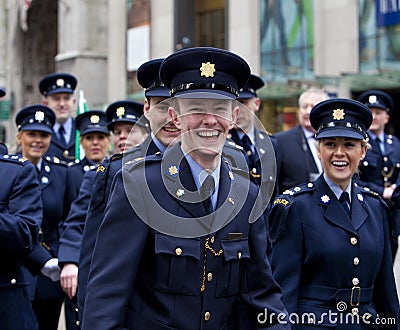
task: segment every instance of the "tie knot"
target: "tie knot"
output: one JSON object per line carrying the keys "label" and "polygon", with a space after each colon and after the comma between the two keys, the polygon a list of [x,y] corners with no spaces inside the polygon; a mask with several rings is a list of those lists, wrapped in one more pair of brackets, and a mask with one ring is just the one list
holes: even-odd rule
{"label": "tie knot", "polygon": [[342,193],[339,199],[339,200],[341,203],[345,202],[349,203],[350,202],[349,198],[349,194],[346,191],[342,192]]}
{"label": "tie knot", "polygon": [[60,134],[64,134],[65,133],[65,129],[63,125],[61,125],[58,130],[58,131]]}
{"label": "tie knot", "polygon": [[201,187],[201,193],[203,198],[207,198],[212,195],[215,189],[215,181],[213,176],[209,174],[204,181]]}

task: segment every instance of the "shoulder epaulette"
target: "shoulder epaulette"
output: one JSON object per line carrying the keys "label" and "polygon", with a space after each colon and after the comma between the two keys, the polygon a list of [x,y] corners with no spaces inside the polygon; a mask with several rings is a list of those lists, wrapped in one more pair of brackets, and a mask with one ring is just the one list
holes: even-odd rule
{"label": "shoulder epaulette", "polygon": [[230,146],[236,149],[243,150],[243,147],[237,144],[233,141],[227,141],[227,146]]}
{"label": "shoulder epaulette", "polygon": [[68,162],[68,164],[62,161],[58,158],[54,156],[47,156],[45,157],[46,161],[47,161],[53,164],[64,166],[70,166]]}
{"label": "shoulder epaulette", "polygon": [[5,154],[7,155],[2,155],[0,159],[6,161],[10,161],[14,163],[18,163],[22,165],[28,161],[29,160],[25,157],[21,157],[20,155],[11,155]]}
{"label": "shoulder epaulette", "polygon": [[308,192],[314,191],[315,189],[315,187],[313,183],[311,182],[308,183],[299,185],[286,190],[281,194],[286,195],[290,195],[292,196]]}
{"label": "shoulder epaulette", "polygon": [[109,158],[110,161],[114,161],[120,159],[122,159],[124,155],[123,153],[116,153],[114,154],[110,157]]}
{"label": "shoulder epaulette", "polygon": [[146,162],[146,163],[157,162],[161,160],[162,159],[162,155],[161,151],[159,154],[157,151],[157,153],[153,155],[149,155],[144,157],[138,157],[134,159],[128,161],[123,165],[133,165],[133,167],[139,164]]}

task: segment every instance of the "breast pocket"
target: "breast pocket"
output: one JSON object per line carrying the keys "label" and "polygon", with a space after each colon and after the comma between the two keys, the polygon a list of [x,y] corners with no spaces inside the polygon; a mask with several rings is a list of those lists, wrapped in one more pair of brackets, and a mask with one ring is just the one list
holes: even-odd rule
{"label": "breast pocket", "polygon": [[155,270],[156,270],[154,287],[155,289],[175,294],[196,295],[199,291],[201,285],[202,267],[200,264],[201,246],[200,239],[194,238],[178,238],[156,233],[155,236]]}
{"label": "breast pocket", "polygon": [[250,254],[248,242],[247,238],[238,240],[225,240],[221,241],[223,252],[220,265],[220,270],[217,279],[216,295],[219,297],[231,296],[238,293],[242,264],[250,259]]}

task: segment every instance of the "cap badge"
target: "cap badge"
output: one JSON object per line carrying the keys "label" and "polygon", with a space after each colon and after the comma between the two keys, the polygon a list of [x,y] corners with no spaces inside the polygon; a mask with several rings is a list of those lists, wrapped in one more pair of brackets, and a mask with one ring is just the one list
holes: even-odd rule
{"label": "cap badge", "polygon": [[57,79],[56,81],[56,85],[60,87],[64,86],[64,80],[62,79]]}
{"label": "cap badge", "polygon": [[213,77],[214,77],[214,72],[216,71],[214,67],[215,67],[215,64],[211,64],[210,62],[205,62],[207,63],[202,63],[202,65],[200,69],[201,73],[201,76],[205,76],[206,78]]}
{"label": "cap badge", "polygon": [[343,120],[345,116],[345,113],[343,109],[334,109],[332,115],[334,120]]}
{"label": "cap badge", "polygon": [[116,115],[119,117],[123,117],[125,114],[125,109],[124,107],[120,107],[116,109]]}
{"label": "cap badge", "polygon": [[168,169],[169,176],[170,174],[172,177],[176,177],[178,175],[179,171],[178,167],[175,165],[171,165]]}
{"label": "cap badge", "polygon": [[36,111],[35,114],[35,120],[40,122],[44,120],[44,112],[40,111]]}
{"label": "cap badge", "polygon": [[98,124],[100,121],[100,117],[97,115],[92,115],[90,118],[90,122],[93,124]]}
{"label": "cap badge", "polygon": [[370,95],[368,99],[368,102],[371,104],[373,104],[377,102],[377,98],[376,95]]}

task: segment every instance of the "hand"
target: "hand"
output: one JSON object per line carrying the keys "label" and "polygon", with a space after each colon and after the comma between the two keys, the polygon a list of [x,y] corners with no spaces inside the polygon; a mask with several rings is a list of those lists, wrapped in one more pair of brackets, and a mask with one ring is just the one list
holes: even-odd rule
{"label": "hand", "polygon": [[46,276],[48,277],[54,282],[58,281],[60,278],[60,269],[58,265],[58,258],[51,258],[53,259],[48,260],[45,264],[41,270],[41,273]]}
{"label": "hand", "polygon": [[390,201],[391,198],[394,191],[396,187],[396,184],[392,184],[391,186],[384,188],[384,191],[382,196],[386,201]]}
{"label": "hand", "polygon": [[66,264],[65,264],[61,272],[60,279],[61,286],[63,290],[68,296],[71,300],[75,295],[77,290],[77,285],[78,269],[77,265],[70,263]]}

